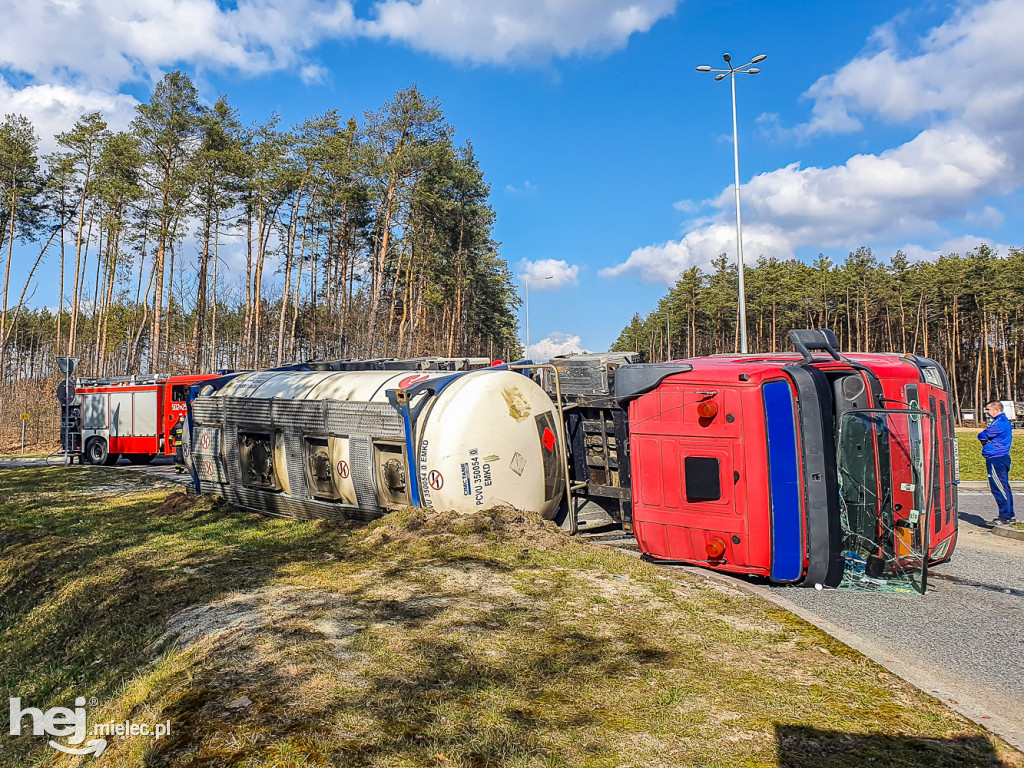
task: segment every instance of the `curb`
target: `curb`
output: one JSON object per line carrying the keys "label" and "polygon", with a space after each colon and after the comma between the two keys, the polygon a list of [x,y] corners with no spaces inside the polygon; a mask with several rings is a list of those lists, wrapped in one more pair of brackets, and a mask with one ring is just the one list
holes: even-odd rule
{"label": "curb", "polygon": [[1007,526],[996,526],[991,529],[991,533],[994,535],[1007,538],[1014,540],[1024,541],[1024,530],[1014,529]]}
{"label": "curb", "polygon": [[[988,481],[961,481],[958,485],[959,489],[971,491],[988,491],[990,490]],[[1024,491],[1024,481],[1010,481],[1009,485],[1011,490],[1016,491]]]}
{"label": "curb", "polygon": [[[873,661],[877,666],[889,672],[973,722],[985,730],[998,736],[1015,749],[1024,752],[1024,728],[1007,720],[980,702],[965,700],[963,694],[930,677],[906,663],[887,658],[887,653],[870,642],[825,620],[810,610],[797,605],[768,588],[747,582],[723,573],[688,565],[674,565],[665,567],[719,582],[761,598],[787,611]],[[592,541],[593,545],[616,550],[640,559],[642,553]]]}

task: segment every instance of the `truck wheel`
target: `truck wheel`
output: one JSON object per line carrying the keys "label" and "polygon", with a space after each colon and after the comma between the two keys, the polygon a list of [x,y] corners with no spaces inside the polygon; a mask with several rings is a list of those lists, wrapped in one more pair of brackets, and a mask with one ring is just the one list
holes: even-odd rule
{"label": "truck wheel", "polygon": [[107,443],[101,438],[93,438],[88,441],[85,450],[85,458],[88,463],[94,465],[101,465],[107,463],[109,457]]}
{"label": "truck wheel", "polygon": [[155,454],[124,454],[124,456],[132,465],[143,465],[151,463],[155,457]]}

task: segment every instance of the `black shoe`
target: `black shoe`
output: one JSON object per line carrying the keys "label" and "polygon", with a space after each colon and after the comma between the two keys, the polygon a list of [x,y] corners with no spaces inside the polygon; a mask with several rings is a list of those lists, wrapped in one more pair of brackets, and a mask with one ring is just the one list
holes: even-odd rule
{"label": "black shoe", "polygon": [[990,522],[992,527],[1001,526],[1005,526],[1010,525],[1016,522],[1015,517],[998,517]]}

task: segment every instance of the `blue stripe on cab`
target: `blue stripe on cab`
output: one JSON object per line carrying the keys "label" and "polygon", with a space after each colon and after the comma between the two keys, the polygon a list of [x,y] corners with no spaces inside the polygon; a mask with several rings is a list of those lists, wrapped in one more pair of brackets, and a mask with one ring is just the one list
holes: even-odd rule
{"label": "blue stripe on cab", "polygon": [[792,391],[787,381],[773,381],[762,386],[766,421],[772,542],[771,578],[776,581],[795,581],[802,577],[804,554],[802,515],[802,496],[799,480],[799,457],[796,432],[796,416]]}

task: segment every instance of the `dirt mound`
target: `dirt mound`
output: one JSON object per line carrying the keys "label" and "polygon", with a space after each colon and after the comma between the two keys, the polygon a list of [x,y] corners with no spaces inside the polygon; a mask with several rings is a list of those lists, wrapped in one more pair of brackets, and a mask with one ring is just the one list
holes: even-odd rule
{"label": "dirt mound", "polygon": [[191,512],[200,500],[199,496],[187,494],[185,491],[177,491],[167,496],[164,500],[157,508],[153,510],[152,514],[157,515],[178,515]]}
{"label": "dirt mound", "polygon": [[372,523],[364,543],[374,546],[391,542],[405,542],[453,536],[478,541],[488,540],[521,541],[533,548],[559,549],[572,543],[570,537],[551,521],[545,520],[534,512],[517,510],[509,507],[498,507],[470,514],[415,508],[396,511]]}

